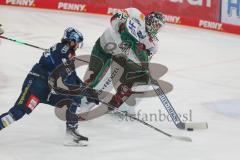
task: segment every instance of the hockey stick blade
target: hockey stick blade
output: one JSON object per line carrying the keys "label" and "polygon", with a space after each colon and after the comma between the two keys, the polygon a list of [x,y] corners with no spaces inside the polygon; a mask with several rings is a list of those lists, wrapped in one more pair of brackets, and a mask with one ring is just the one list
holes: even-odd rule
{"label": "hockey stick blade", "polygon": [[190,137],[180,136],[173,136],[171,137],[177,140],[188,142],[192,142],[192,139]]}
{"label": "hockey stick blade", "polygon": [[208,123],[206,122],[201,122],[197,123],[183,123],[185,124],[185,128],[186,130],[191,129],[198,129],[199,130],[204,129],[208,129]]}
{"label": "hockey stick blade", "polygon": [[[176,112],[169,100],[162,89],[161,88],[157,81],[152,78],[151,77],[152,85],[152,86],[154,90],[158,96],[158,97],[169,114],[177,128],[180,129],[191,130],[191,131],[195,129],[206,129],[208,128],[208,124],[206,122],[194,123],[183,123]],[[158,87],[156,88],[155,89],[155,84]]]}
{"label": "hockey stick blade", "polygon": [[[160,128],[157,128],[153,126],[148,123],[137,118],[127,114],[127,113],[117,110],[114,111],[117,112],[123,115],[131,118],[145,125],[146,126],[151,128],[169,137],[170,138],[171,138],[182,141],[188,142],[192,142],[192,139],[190,137],[182,136],[175,136],[164,131],[159,129]],[[114,107],[112,106],[108,104],[109,103],[101,102],[111,107]]]}

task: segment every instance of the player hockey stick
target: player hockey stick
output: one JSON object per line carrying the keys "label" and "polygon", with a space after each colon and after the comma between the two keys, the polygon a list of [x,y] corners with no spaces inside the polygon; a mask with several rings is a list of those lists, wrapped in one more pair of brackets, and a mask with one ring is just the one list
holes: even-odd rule
{"label": "player hockey stick", "polygon": [[[157,81],[158,80],[154,80],[149,71],[149,75],[151,83],[151,85],[158,97],[162,103],[164,107],[167,111],[174,123],[176,127],[180,129],[184,129],[189,131],[193,131],[195,129],[207,129],[208,127],[208,126],[207,122],[191,123],[186,123],[182,122],[175,110],[171,103],[170,102],[166,95],[162,89],[160,85]],[[149,59],[150,60],[152,59],[152,55]],[[159,88],[155,88],[156,85]]]}
{"label": "player hockey stick", "polygon": [[135,120],[150,128],[154,129],[154,130],[163,134],[169,137],[174,139],[188,142],[192,142],[192,139],[190,137],[182,136],[175,136],[164,131],[144,121],[128,114],[117,109],[112,105],[108,103],[93,97],[86,95],[83,94],[79,89],[78,93],[76,90],[73,92],[70,90],[68,90],[58,87],[55,85],[53,85],[53,83],[56,84],[56,81],[52,83],[52,80],[50,80],[51,82],[51,86],[54,90],[56,93],[66,95],[74,95],[72,94],[74,93],[79,96],[85,96],[92,99],[99,101],[99,102],[104,104],[108,106],[108,108],[109,108],[115,112],[116,112],[122,115]]}
{"label": "player hockey stick", "polygon": [[188,142],[192,142],[192,139],[190,137],[182,136],[175,136],[164,131],[142,120],[128,114],[126,113],[128,112],[123,112],[117,109],[116,110],[114,106],[113,106],[108,103],[101,101],[100,102],[106,105],[112,109],[115,109],[114,111],[115,112],[119,113],[126,117],[133,119],[136,121],[137,121],[150,128],[154,129],[154,130],[159,132],[171,138]]}
{"label": "player hockey stick", "polygon": [[46,49],[33,45],[22,41],[10,38],[4,36],[0,36],[0,38],[8,40],[16,43],[25,45],[35,48],[43,50],[47,50]]}
{"label": "player hockey stick", "polygon": [[[194,123],[186,123],[182,122],[175,110],[174,108],[165,94],[162,89],[158,82],[155,80],[150,76],[151,81],[151,85],[160,100],[165,108],[172,119],[177,128],[181,129],[185,129],[189,131],[191,131],[195,129],[206,129],[208,128],[208,124],[206,122]],[[154,87],[157,86],[158,88]]]}
{"label": "player hockey stick", "polygon": [[[165,108],[173,121],[176,127],[180,129],[184,129],[189,131],[193,131],[195,129],[206,129],[208,128],[208,124],[206,122],[192,123],[186,123],[182,122],[175,110],[174,108],[167,97],[163,91],[161,87],[157,81],[158,80],[154,80],[151,75],[149,69],[148,70],[148,74],[150,78],[151,84],[152,87]],[[139,59],[136,55],[134,56],[138,59]],[[151,60],[152,56],[148,59]],[[156,85],[159,88],[155,88]],[[139,61],[141,62],[140,59]]]}
{"label": "player hockey stick", "polygon": [[[16,43],[28,46],[39,49],[44,51],[48,50],[47,49],[34,45],[24,42],[23,41],[10,38],[3,36],[0,35],[0,38],[8,40]],[[87,61],[79,58],[75,58],[78,60],[83,62],[90,63]]]}

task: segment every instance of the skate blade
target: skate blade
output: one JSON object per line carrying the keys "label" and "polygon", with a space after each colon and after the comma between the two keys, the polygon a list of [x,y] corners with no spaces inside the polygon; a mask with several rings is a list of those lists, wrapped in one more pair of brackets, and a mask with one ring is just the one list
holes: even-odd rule
{"label": "skate blade", "polygon": [[65,146],[69,146],[72,147],[70,146],[75,147],[84,147],[88,146],[88,141],[76,141],[78,142],[72,141],[65,141],[63,145]]}

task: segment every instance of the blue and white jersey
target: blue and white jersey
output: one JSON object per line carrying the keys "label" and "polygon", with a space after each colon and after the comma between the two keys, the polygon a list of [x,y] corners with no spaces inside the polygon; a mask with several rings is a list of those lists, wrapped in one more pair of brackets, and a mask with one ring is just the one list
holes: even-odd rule
{"label": "blue and white jersey", "polygon": [[[51,48],[44,52],[40,59],[39,63],[48,73],[49,76],[57,67],[61,65],[68,60],[69,60],[69,56],[70,58],[72,53],[73,55],[75,51],[74,50],[69,48],[70,47],[63,43],[57,43],[57,44],[51,47]],[[64,83],[74,85],[84,85],[83,83],[77,75],[75,71],[72,72],[72,73],[67,76],[65,75],[67,74],[61,76],[63,77]]]}
{"label": "blue and white jersey", "polygon": [[47,70],[49,74],[60,65],[63,64],[64,61],[66,61],[71,53],[75,51],[72,50],[66,45],[62,43],[57,43],[57,44],[51,47],[51,48],[44,52],[40,59],[39,64],[41,65]]}

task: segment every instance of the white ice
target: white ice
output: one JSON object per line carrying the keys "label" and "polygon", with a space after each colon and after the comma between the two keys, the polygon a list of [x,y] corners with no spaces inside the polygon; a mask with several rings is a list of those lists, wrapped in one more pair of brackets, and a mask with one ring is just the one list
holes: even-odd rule
{"label": "white ice", "polygon": [[[240,132],[240,37],[236,35],[205,30],[190,27],[168,24],[160,33],[159,53],[151,61],[165,65],[170,70],[161,78],[174,86],[174,90],[167,95],[177,111],[181,113],[188,113],[192,109],[192,117],[194,122],[205,121],[209,122],[209,130],[189,132],[177,130],[172,123],[164,122],[148,122],[172,134],[190,136],[194,142],[189,143],[173,140],[136,122],[127,122],[108,115],[94,120],[85,122],[80,124],[80,132],[90,138],[90,145],[84,148],[74,147],[66,147],[62,146],[65,129],[65,123],[56,118],[53,107],[40,104],[31,115],[27,116],[0,132],[0,160],[57,160],[76,159],[83,160],[87,159],[96,160],[131,160],[160,160],[216,160],[239,159]],[[95,41],[109,24],[109,16],[80,13],[73,13],[0,6],[0,21],[5,30],[5,36],[14,38],[47,48],[60,40],[64,29],[69,26],[77,26],[84,34],[85,40],[83,49],[77,54],[89,54]],[[6,112],[13,106],[19,94],[23,80],[32,66],[38,61],[42,51],[5,40],[1,40],[0,51],[0,113]],[[156,97],[143,100],[138,107],[142,113],[157,113],[159,109],[163,110],[163,106]],[[80,73],[84,73],[85,67]]]}

